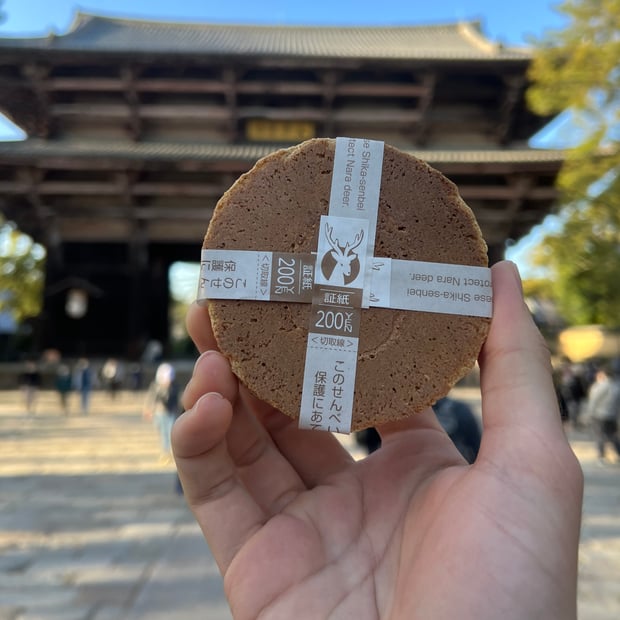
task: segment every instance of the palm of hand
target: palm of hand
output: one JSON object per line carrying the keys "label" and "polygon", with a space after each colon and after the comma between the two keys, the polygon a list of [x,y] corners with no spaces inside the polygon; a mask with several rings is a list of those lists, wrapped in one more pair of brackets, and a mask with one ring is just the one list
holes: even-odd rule
{"label": "palm of hand", "polygon": [[[432,515],[424,509],[418,514],[419,495],[442,493],[451,485],[450,478],[463,475],[468,469],[443,433],[432,427],[418,431],[421,440],[427,442],[417,458],[402,445],[387,445],[363,461],[352,463],[296,497],[274,516],[239,550],[226,575],[226,587],[238,617],[258,617],[261,611],[266,617],[327,618],[382,618],[386,601],[392,599],[399,569],[403,531],[409,527],[422,527]],[[441,472],[429,486],[427,474],[447,464],[453,465],[453,472]],[[434,439],[440,449],[427,459],[432,448],[429,438]],[[234,600],[239,600],[240,609],[235,609]]]}
{"label": "palm of hand", "polygon": [[[506,502],[506,486],[514,483],[493,470],[465,465],[451,444],[435,428],[417,430],[418,437],[401,446],[397,441],[294,499],[259,530],[242,547],[228,569],[225,582],[235,618],[440,618],[436,611],[437,592],[444,592],[451,598],[450,609],[460,599],[465,602],[474,588],[487,590],[486,605],[491,618],[500,617],[505,596],[518,601],[523,592],[515,591],[511,576],[520,564],[548,564],[549,592],[553,592],[553,559],[547,556],[549,549],[537,546],[538,532],[548,534],[550,514],[536,502],[537,489],[531,489],[531,495]],[[414,581],[402,579],[407,575],[417,575]],[[532,585],[543,590],[541,581]],[[556,617],[547,606],[548,617]],[[462,591],[454,592],[460,582]]]}

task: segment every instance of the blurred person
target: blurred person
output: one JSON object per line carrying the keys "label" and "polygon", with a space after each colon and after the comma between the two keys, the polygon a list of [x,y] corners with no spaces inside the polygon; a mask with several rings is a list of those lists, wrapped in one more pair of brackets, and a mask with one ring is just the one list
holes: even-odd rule
{"label": "blurred person", "polygon": [[584,379],[581,375],[577,366],[569,362],[565,362],[560,369],[558,380],[558,394],[565,411],[566,420],[574,428],[579,428],[581,423],[580,416],[582,405],[587,396],[587,392],[584,383]]}
{"label": "blurred person", "polygon": [[86,358],[80,358],[78,361],[74,370],[73,383],[74,387],[80,396],[80,408],[82,415],[89,415],[91,396],[93,385],[93,375],[91,366],[89,360]]}
{"label": "blurred person", "polygon": [[19,377],[19,384],[23,394],[25,407],[27,415],[34,415],[36,412],[36,407],[39,393],[42,383],[42,375],[36,362],[30,360],[26,362],[24,370]]}
{"label": "blurred person", "polygon": [[101,370],[101,377],[105,388],[112,400],[115,400],[119,391],[122,387],[124,376],[122,363],[118,360],[114,358],[109,358],[104,364]]}
{"label": "blurred person", "polygon": [[55,387],[60,399],[61,410],[66,417],[69,413],[69,397],[72,387],[72,380],[70,368],[67,364],[61,363],[58,367],[55,380]]}
{"label": "blurred person", "polygon": [[616,375],[612,375],[608,367],[602,366],[596,372],[594,382],[591,387],[588,395],[587,408],[588,415],[594,430],[599,459],[601,463],[606,462],[606,443],[611,443],[619,460],[620,458],[620,438],[618,434],[618,419],[620,415],[620,378]]}
{"label": "blurred person", "polygon": [[133,391],[138,391],[142,390],[143,382],[143,371],[142,366],[139,362],[135,362],[131,364],[129,369],[130,389]]}
{"label": "blurred person", "polygon": [[147,393],[143,411],[143,417],[152,420],[159,434],[161,454],[161,461],[166,462],[171,461],[171,432],[174,422],[180,413],[180,392],[175,379],[175,368],[169,363],[163,362],[158,366],[154,379],[150,385]]}
{"label": "blurred person", "polygon": [[381,444],[381,439],[379,434],[373,426],[372,427],[355,432],[355,439],[357,444],[364,448],[367,454],[371,454],[380,448]]}
{"label": "blurred person", "polygon": [[146,345],[142,355],[141,361],[146,364],[157,364],[161,362],[162,358],[163,350],[163,346],[161,342],[152,338]]}
{"label": "blurred person", "polygon": [[471,464],[476,460],[481,445],[481,430],[478,421],[471,408],[465,402],[448,397],[444,397],[433,405],[433,409],[441,425],[463,457]]}
{"label": "blurred person", "polygon": [[[472,410],[465,402],[448,397],[444,397],[435,403],[432,407],[440,423],[464,458],[471,464],[475,461],[480,447],[481,437],[481,431],[480,426]],[[371,454],[381,447],[381,438],[376,428],[369,428],[355,433],[356,442],[366,450],[367,454]]]}

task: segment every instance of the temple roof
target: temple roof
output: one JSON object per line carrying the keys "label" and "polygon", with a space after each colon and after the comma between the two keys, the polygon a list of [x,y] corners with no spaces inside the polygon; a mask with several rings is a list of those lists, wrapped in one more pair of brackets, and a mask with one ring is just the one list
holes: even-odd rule
{"label": "temple roof", "polygon": [[485,61],[529,61],[532,54],[525,48],[511,48],[492,42],[483,35],[478,22],[463,22],[433,25],[403,26],[288,26],[200,23],[176,23],[142,20],[109,18],[79,12],[67,34],[35,38],[0,38],[0,49],[71,52],[144,53],[161,55],[180,54],[196,54],[218,56],[253,56],[360,59],[384,60],[462,60]]}

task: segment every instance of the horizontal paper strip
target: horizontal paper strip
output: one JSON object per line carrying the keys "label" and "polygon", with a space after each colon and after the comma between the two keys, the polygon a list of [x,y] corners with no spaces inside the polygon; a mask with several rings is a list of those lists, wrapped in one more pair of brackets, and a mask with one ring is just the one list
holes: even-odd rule
{"label": "horizontal paper strip", "polygon": [[[380,290],[384,297],[376,294],[373,306],[415,311],[488,317],[492,317],[492,290],[490,269],[483,267],[459,265],[440,263],[391,259],[381,259],[390,263],[389,299],[385,299],[384,286]],[[381,270],[373,272],[382,284]]]}
{"label": "horizontal paper strip", "polygon": [[[487,317],[492,317],[492,300],[491,269],[484,267],[404,260],[376,257],[372,259],[372,270],[370,306],[405,310]],[[198,300],[215,299],[236,299],[312,303],[315,255],[308,253],[303,254],[230,250],[203,250],[198,293]]]}
{"label": "horizontal paper strip", "polygon": [[315,256],[309,253],[305,254],[232,250],[202,250],[200,274],[197,301],[208,299],[234,299],[312,303]]}

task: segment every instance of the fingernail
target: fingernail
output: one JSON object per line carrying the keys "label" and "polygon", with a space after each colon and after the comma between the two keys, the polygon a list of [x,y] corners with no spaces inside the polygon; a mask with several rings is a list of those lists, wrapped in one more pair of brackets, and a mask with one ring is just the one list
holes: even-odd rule
{"label": "fingernail", "polygon": [[216,392],[208,392],[210,393],[203,394],[197,401],[193,408],[195,411],[201,406],[207,402],[207,400],[216,401],[224,400],[224,397],[220,393]]}
{"label": "fingernail", "polygon": [[192,373],[192,377],[194,376],[197,368],[202,362],[205,359],[210,356],[214,354],[217,354],[218,352],[214,350],[208,350],[204,352],[197,358],[197,359],[194,365]]}

